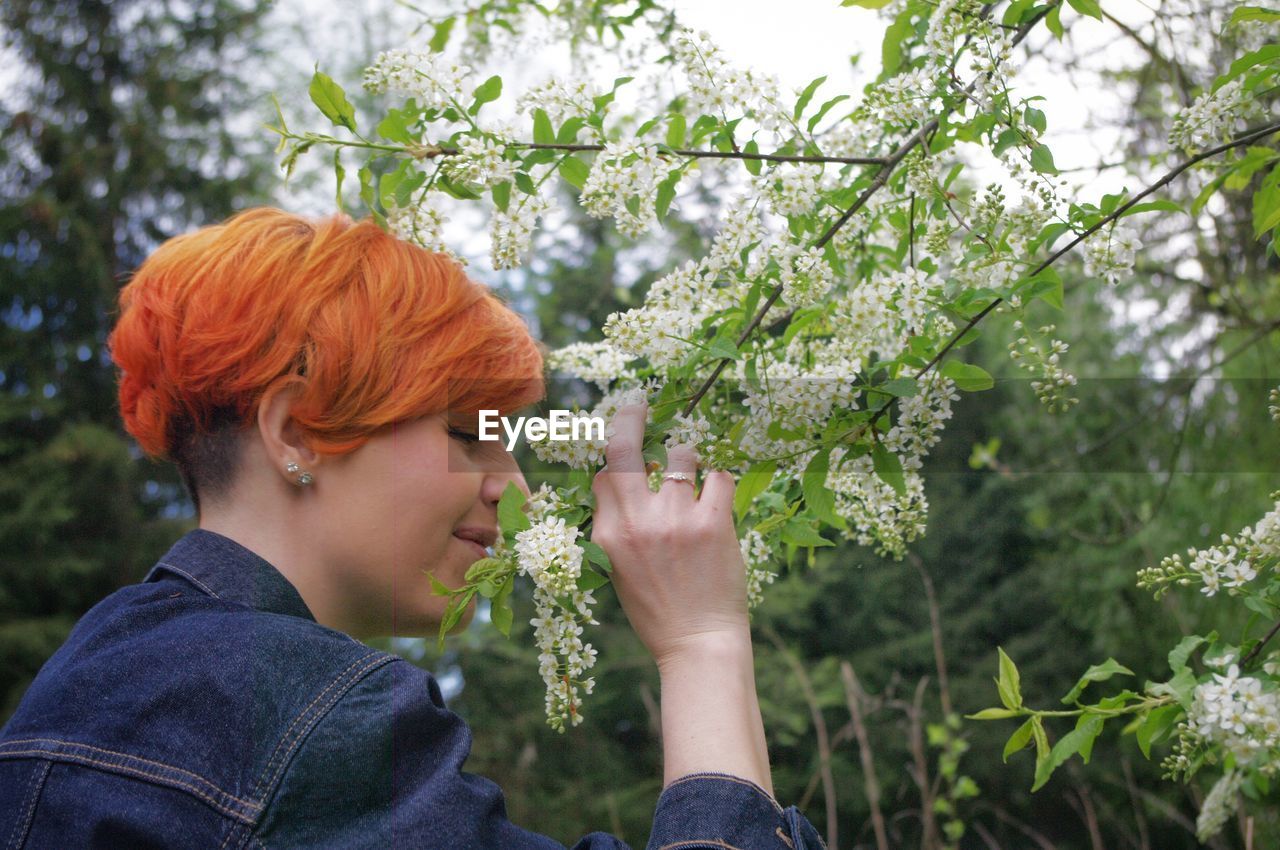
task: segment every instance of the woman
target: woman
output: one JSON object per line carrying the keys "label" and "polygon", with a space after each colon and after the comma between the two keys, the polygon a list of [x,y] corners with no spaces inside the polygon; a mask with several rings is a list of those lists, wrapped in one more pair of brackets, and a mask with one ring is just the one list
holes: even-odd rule
{"label": "woman", "polygon": [[[454,587],[497,535],[496,504],[508,482],[528,487],[503,443],[475,440],[477,410],[515,411],[543,396],[541,350],[516,314],[449,260],[340,215],[316,222],[271,209],[255,209],[161,245],[120,292],[120,314],[108,344],[120,371],[119,398],[125,427],[147,454],[175,462],[198,510],[199,526],[177,541],[140,583],[122,588],[89,611],[38,675],[0,737],[0,833],[15,847],[551,848],[559,844],[509,823],[499,787],[463,770],[471,732],[445,705],[434,677],[414,664],[361,643],[378,635],[429,635],[440,626],[446,600],[431,593],[424,571]],[[714,471],[696,493],[697,455],[687,446],[673,448],[661,492],[649,491],[642,459],[643,405],[622,409],[593,490],[598,500],[592,535],[612,559],[614,584],[625,613],[660,668],[665,787],[657,803],[650,848],[820,848],[812,824],[774,800],[753,675],[744,572],[732,519],[733,478]],[[623,848],[615,837],[591,832],[576,847]]]}

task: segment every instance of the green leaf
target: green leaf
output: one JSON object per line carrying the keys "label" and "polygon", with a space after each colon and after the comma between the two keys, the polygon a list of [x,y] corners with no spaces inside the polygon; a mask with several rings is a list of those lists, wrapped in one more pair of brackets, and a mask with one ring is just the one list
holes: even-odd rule
{"label": "green leaf", "polygon": [[677,193],[677,188],[681,175],[681,171],[675,170],[659,184],[655,202],[655,215],[660,221],[664,221]]}
{"label": "green leaf", "polygon": [[585,569],[581,571],[576,583],[578,590],[584,591],[591,591],[609,583],[609,578],[591,569]]}
{"label": "green leaf", "polygon": [[844,518],[834,512],[834,494],[826,483],[829,467],[830,449],[820,446],[802,474],[801,479],[802,491],[807,509],[822,522],[842,529],[846,524]]}
{"label": "green leaf", "polygon": [[819,532],[811,526],[809,522],[793,517],[784,524],[780,536],[783,541],[802,547],[811,547],[834,546],[832,542],[821,536]]}
{"label": "green leaf", "polygon": [[1102,21],[1102,12],[1099,3],[1095,0],[1068,0],[1068,2],[1075,10],[1083,15]]}
{"label": "green leaf", "polygon": [[1062,278],[1053,267],[1048,267],[1026,283],[1022,295],[1026,298],[1039,298],[1060,311],[1064,308],[1064,291]]}
{"label": "green leaf", "polygon": [[1054,174],[1058,173],[1053,157],[1052,153],[1046,145],[1040,144],[1031,150],[1031,164],[1034,170],[1041,173]]}
{"label": "green leaf", "polygon": [[1280,9],[1270,9],[1258,6],[1243,6],[1235,9],[1228,24],[1234,25],[1246,21],[1280,21]]}
{"label": "green leaf", "polygon": [[577,139],[577,134],[585,125],[585,120],[578,116],[574,116],[567,119],[562,125],[557,133],[556,140],[557,144],[573,144]]}
{"label": "green leaf", "polygon": [[451,32],[457,17],[450,17],[435,26],[433,35],[429,42],[429,47],[432,52],[439,52],[443,51],[449,39]]}
{"label": "green leaf", "polygon": [[494,185],[491,190],[491,196],[496,207],[502,212],[506,212],[509,205],[512,186],[511,181],[504,181]]}
{"label": "green leaf", "polygon": [[559,174],[569,183],[580,190],[584,187],[590,173],[590,166],[578,157],[572,155],[565,157],[559,164]]}
{"label": "green leaf", "polygon": [[895,19],[893,23],[886,29],[881,48],[882,56],[882,67],[881,80],[895,75],[902,63],[903,56],[902,43],[914,35],[914,27],[912,22],[913,10],[909,4]]}
{"label": "green leaf", "polygon": [[1029,105],[1024,108],[1024,119],[1029,126],[1042,133],[1046,131],[1047,127],[1047,120],[1044,112]]}
{"label": "green leaf", "polygon": [[1024,722],[1011,736],[1006,743],[1002,755],[1002,760],[1007,763],[1009,756],[1025,748],[1030,741],[1033,733],[1034,721],[1035,717]]}
{"label": "green leaf", "polygon": [[1036,791],[1046,783],[1056,768],[1065,762],[1073,754],[1080,753],[1085,762],[1094,741],[1103,728],[1104,722],[1102,716],[1088,714],[1082,715],[1075,729],[1061,738],[1053,747],[1048,757],[1038,761],[1035,774],[1035,780],[1031,790]]}
{"label": "green leaf", "polygon": [[687,124],[685,116],[681,113],[677,112],[672,115],[668,125],[666,137],[666,144],[672,148],[679,149],[684,147],[686,134]]}
{"label": "green leaf", "polygon": [[1046,26],[1059,42],[1063,39],[1065,32],[1060,19],[1062,3],[1055,3],[1050,9],[1045,17]]}
{"label": "green leaf", "polygon": [[509,481],[499,500],[497,511],[499,525],[505,538],[510,541],[514,539],[516,533],[531,528],[531,522],[523,510],[526,500],[525,494],[517,487],[513,481]]}
{"label": "green leaf", "polygon": [[516,187],[524,194],[533,195],[537,194],[537,188],[529,174],[523,171],[517,171],[514,176],[514,182]]}
{"label": "green leaf", "polygon": [[915,397],[919,391],[919,384],[915,377],[905,376],[890,380],[874,388],[895,397]]}
{"label": "green leaf", "polygon": [[1183,207],[1175,202],[1168,200],[1157,200],[1153,201],[1137,204],[1127,210],[1116,218],[1122,218],[1141,213],[1155,211],[1184,212]]}
{"label": "green leaf", "polygon": [[776,460],[767,460],[751,466],[740,478],[735,489],[734,502],[734,511],[739,520],[744,516],[755,498],[767,488],[772,480],[776,469]]}
{"label": "green leaf", "polygon": [[1256,238],[1260,238],[1262,234],[1280,224],[1280,165],[1277,165],[1268,175],[1253,196],[1253,224]]}
{"label": "green leaf", "polygon": [[985,370],[978,366],[953,360],[949,360],[940,369],[940,373],[954,381],[958,389],[967,392],[981,391],[991,389],[994,385],[994,380]]}
{"label": "green leaf", "polygon": [[1201,645],[1208,642],[1205,636],[1192,635],[1183,638],[1174,649],[1169,652],[1168,661],[1171,671],[1175,674],[1187,668],[1187,662],[1192,652]]}
{"label": "green leaf", "polygon": [[874,470],[879,477],[893,488],[899,496],[906,495],[905,477],[900,458],[878,441],[872,444],[871,451]]}
{"label": "green leaf", "polygon": [[468,111],[473,115],[477,114],[483,104],[497,100],[501,95],[503,84],[500,76],[493,75],[475,89],[473,102]]}
{"label": "green leaf", "polygon": [[1226,73],[1215,80],[1213,87],[1215,91],[1223,85],[1235,79],[1260,64],[1272,62],[1280,57],[1280,44],[1268,44],[1257,50],[1244,55],[1234,61]]}
{"label": "green leaf", "polygon": [[1181,708],[1176,705],[1164,705],[1149,712],[1137,728],[1135,733],[1138,745],[1145,758],[1150,759],[1150,745],[1163,739],[1181,715]]}
{"label": "green leaf", "polygon": [[545,110],[538,108],[534,113],[533,135],[535,143],[542,144],[552,144],[556,143],[556,136],[551,122]]}
{"label": "green leaf", "polygon": [[1060,701],[1064,704],[1071,704],[1077,701],[1089,683],[1104,681],[1117,674],[1134,675],[1133,671],[1121,665],[1113,658],[1108,658],[1105,662],[1089,667],[1069,692]]}
{"label": "green leaf", "polygon": [[967,719],[982,720],[1009,719],[1007,718],[1018,716],[1018,712],[1005,708],[986,708],[972,715],[966,715]]}
{"label": "green leaf", "polygon": [[[756,159],[745,159],[743,163],[748,172],[754,176],[758,176],[761,172],[762,165],[760,160]],[[754,139],[750,139],[744,147],[744,153],[753,155],[759,153],[759,148],[757,143]]]}
{"label": "green leaf", "polygon": [[1036,748],[1036,764],[1035,773],[1038,778],[1042,770],[1042,765],[1046,764],[1050,755],[1050,749],[1047,737],[1043,727],[1043,720],[1038,716],[1034,716],[1032,733]]}
{"label": "green leaf", "polygon": [[429,579],[433,594],[440,596],[448,596],[453,592],[432,574],[429,574]]}
{"label": "green leaf", "polygon": [[799,97],[793,111],[793,118],[799,120],[805,109],[819,86],[827,79],[826,74],[811,81],[802,92]]}
{"label": "green leaf", "polygon": [[850,98],[850,95],[841,94],[826,101],[820,107],[814,115],[810,117],[806,126],[809,132],[813,132],[816,126],[829,111],[836,105],[841,102]]}
{"label": "green leaf", "polygon": [[434,185],[453,197],[462,200],[478,200],[481,196],[475,189],[468,185],[463,183],[458,183],[445,177],[441,174],[437,174]]}
{"label": "green leaf", "polygon": [[356,130],[355,113],[342,88],[334,80],[316,69],[310,84],[309,93],[312,101],[327,118],[336,125],[345,127],[353,132]]}
{"label": "green leaf", "polygon": [[582,541],[578,544],[584,549],[584,553],[589,562],[598,566],[606,573],[611,573],[612,569],[612,564],[607,554],[603,548],[597,544],[591,541]]}
{"label": "green leaf", "polygon": [[390,109],[384,118],[375,128],[377,133],[385,139],[403,144],[410,144],[414,138],[407,125],[404,113],[397,109]]}
{"label": "green leaf", "polygon": [[491,600],[490,619],[499,632],[506,637],[510,638],[510,631],[513,621],[513,611],[510,605],[510,598],[512,591],[514,577],[510,577],[495,597]]}
{"label": "green leaf", "polygon": [[342,164],[340,158],[341,148],[335,148],[333,154],[333,163],[335,171],[336,183],[336,191],[335,195],[337,210],[343,211],[342,187],[345,176],[345,169]]}
{"label": "green leaf", "polygon": [[1022,707],[1022,696],[1020,690],[1020,676],[1015,664],[1004,651],[998,646],[999,676],[996,681],[998,692],[1005,707],[1011,709],[1018,709]]}

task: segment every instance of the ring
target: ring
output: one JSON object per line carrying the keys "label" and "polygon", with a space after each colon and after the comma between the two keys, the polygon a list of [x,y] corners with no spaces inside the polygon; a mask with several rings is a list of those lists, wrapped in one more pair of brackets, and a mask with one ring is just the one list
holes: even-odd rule
{"label": "ring", "polygon": [[687,474],[682,472],[670,472],[672,473],[667,473],[662,476],[662,481],[671,480],[682,481],[694,484],[693,478]]}

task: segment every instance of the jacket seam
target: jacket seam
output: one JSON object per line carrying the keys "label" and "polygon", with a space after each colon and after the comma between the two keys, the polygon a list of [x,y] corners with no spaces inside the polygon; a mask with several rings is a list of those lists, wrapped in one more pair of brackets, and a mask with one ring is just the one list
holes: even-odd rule
{"label": "jacket seam", "polygon": [[215,598],[221,598],[215,591],[202,581],[183,568],[174,565],[160,560],[158,563],[167,568],[176,572],[190,581],[207,594]]}
{"label": "jacket seam", "polygon": [[718,839],[687,839],[663,845],[657,850],[696,850],[709,846],[719,848],[723,850],[744,850],[738,846],[727,843]]}
{"label": "jacket seam", "polygon": [[29,782],[25,813],[14,823],[14,829],[10,836],[8,847],[14,850],[22,846],[28,836],[36,805],[42,792],[46,780],[52,766],[52,761],[45,759],[41,759]]}
{"label": "jacket seam", "polygon": [[[59,749],[40,748],[25,750],[12,750],[0,753],[0,757],[36,756],[53,761],[63,761],[103,768],[108,771],[151,779],[163,786],[183,789],[206,802],[221,813],[247,823],[253,821],[253,816],[241,812],[219,800],[195,784],[127,764],[110,762],[89,756]],[[241,800],[229,794],[201,777],[195,777],[224,797],[251,808],[256,815],[262,806]],[[164,766],[167,770],[195,775],[170,766]],[[117,757],[133,760],[128,754],[114,753]]]}
{"label": "jacket seam", "polygon": [[775,799],[766,792],[757,784],[748,780],[728,774],[709,772],[701,772],[683,776],[673,781],[663,789],[662,795],[669,789],[679,784],[696,779],[716,779],[735,782],[745,785],[755,791],[772,805],[778,815],[784,815],[784,810]]}
{"label": "jacket seam", "polygon": [[[394,660],[395,656],[377,651],[356,659],[346,668],[295,717],[277,745],[253,790],[252,795],[261,807],[268,789],[274,786],[301,739],[332,706],[362,678],[375,668]],[[337,687],[324,706],[312,711],[318,702]],[[294,735],[294,729],[305,720],[305,726]],[[352,669],[362,664],[362,668],[352,673]]]}

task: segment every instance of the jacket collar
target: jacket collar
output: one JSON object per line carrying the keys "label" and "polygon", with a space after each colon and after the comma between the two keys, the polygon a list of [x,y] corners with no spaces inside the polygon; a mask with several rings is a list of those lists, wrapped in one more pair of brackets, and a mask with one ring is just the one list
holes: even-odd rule
{"label": "jacket collar", "polygon": [[226,536],[197,527],[181,537],[144,577],[143,582],[159,581],[166,571],[182,577],[210,596],[263,611],[301,617],[315,622],[315,618],[296,589],[278,569],[254,552]]}

